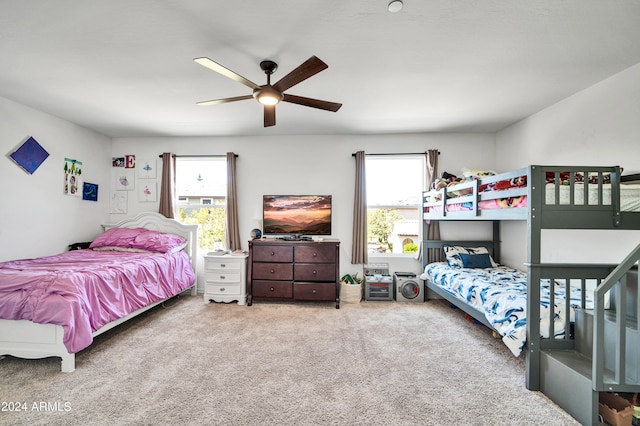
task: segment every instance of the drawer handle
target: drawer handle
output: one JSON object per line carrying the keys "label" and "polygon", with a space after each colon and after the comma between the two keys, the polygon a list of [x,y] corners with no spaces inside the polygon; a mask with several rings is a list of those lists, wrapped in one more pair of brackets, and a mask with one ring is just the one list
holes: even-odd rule
{"label": "drawer handle", "polygon": [[314,288],[312,291],[313,294],[316,294],[317,292],[318,291]]}
{"label": "drawer handle", "polygon": [[222,264],[220,265],[222,268],[226,267],[226,264]]}
{"label": "drawer handle", "polygon": [[317,253],[315,251],[313,254],[313,257],[317,257]]}
{"label": "drawer handle", "polygon": [[223,292],[227,289],[225,288],[220,288],[220,291]]}
{"label": "drawer handle", "polygon": [[270,291],[273,291],[271,292],[275,291],[275,288],[274,287],[270,287]]}
{"label": "drawer handle", "polygon": [[271,256],[275,256],[275,252],[273,250],[271,253]]}
{"label": "drawer handle", "polygon": [[226,280],[226,276],[222,275],[221,274],[220,279],[224,280],[225,278]]}
{"label": "drawer handle", "polygon": [[313,275],[316,275],[317,273],[317,271],[315,270],[313,270]]}
{"label": "drawer handle", "polygon": [[270,271],[271,274],[275,273],[275,271],[276,270],[272,269]]}

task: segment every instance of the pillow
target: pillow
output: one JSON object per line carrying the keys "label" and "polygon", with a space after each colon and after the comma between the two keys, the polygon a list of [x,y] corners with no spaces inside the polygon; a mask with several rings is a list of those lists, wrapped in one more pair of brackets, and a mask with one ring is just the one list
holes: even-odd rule
{"label": "pillow", "polygon": [[[473,247],[451,246],[445,245],[443,249],[445,253],[449,266],[454,267],[463,267],[463,262],[459,254],[485,254],[489,255],[487,248],[483,247]],[[491,267],[497,267],[497,265],[493,259],[489,256]]]}
{"label": "pillow", "polygon": [[489,268],[493,267],[490,257],[488,253],[473,254],[460,253],[460,257],[464,268]]}
{"label": "pillow", "polygon": [[167,253],[171,253],[182,250],[187,244],[186,240],[178,235],[163,233],[142,228],[111,228],[106,231],[90,244],[90,249],[114,250],[114,246],[123,249],[133,249],[150,251]]}

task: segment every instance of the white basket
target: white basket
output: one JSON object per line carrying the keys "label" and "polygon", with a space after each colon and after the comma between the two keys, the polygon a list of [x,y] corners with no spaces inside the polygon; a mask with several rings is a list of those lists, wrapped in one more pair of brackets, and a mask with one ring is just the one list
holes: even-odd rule
{"label": "white basket", "polygon": [[361,302],[362,296],[362,284],[347,284],[341,283],[340,298],[340,303],[351,304],[356,304]]}

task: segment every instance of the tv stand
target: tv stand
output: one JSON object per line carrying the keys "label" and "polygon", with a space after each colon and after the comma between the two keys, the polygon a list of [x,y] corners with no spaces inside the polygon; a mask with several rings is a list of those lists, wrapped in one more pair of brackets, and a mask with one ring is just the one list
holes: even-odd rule
{"label": "tv stand", "polygon": [[340,283],[339,278],[339,240],[326,240],[321,242],[296,240],[284,241],[279,238],[269,240],[249,240],[249,250],[247,290],[247,303],[250,307],[253,301],[258,299],[274,301],[279,300],[288,301],[335,302],[336,308],[339,308]]}

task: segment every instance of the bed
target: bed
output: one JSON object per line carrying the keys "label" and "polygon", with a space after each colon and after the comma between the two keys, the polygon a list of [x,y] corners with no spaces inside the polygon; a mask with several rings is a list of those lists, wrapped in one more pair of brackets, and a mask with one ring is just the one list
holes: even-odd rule
{"label": "bed", "polygon": [[[543,230],[558,229],[623,231],[640,229],[640,175],[623,176],[620,166],[531,166],[500,174],[486,173],[456,182],[439,182],[439,186],[423,193],[423,275],[427,298],[443,298],[500,334],[514,354],[524,353],[526,366],[526,387],[531,390],[540,390],[584,424],[597,424],[599,392],[640,392],[637,315],[640,310],[637,279],[629,279],[629,275],[637,274],[637,265],[640,258],[640,244],[619,264],[558,263],[542,262]],[[496,264],[500,262],[500,223],[509,220],[525,221],[527,226],[527,250],[526,273],[511,270],[505,297],[520,301],[518,306],[500,305],[502,311],[490,312],[498,303],[487,296],[498,278],[504,278],[505,270],[493,271],[494,265],[489,266],[486,273],[479,273],[485,267],[451,269],[449,265],[437,266],[432,258],[447,246],[475,249],[484,246]],[[493,223],[493,235],[488,241],[453,241],[428,239],[431,224],[441,221],[489,221]],[[488,287],[480,283],[488,280]]]}
{"label": "bed", "polygon": [[[487,247],[469,247],[450,245],[445,241],[442,248],[448,261],[428,263],[419,278],[425,281],[427,289],[446,299],[457,307],[462,307],[466,312],[500,336],[505,344],[515,356],[519,356],[526,346],[527,296],[527,276],[524,272],[498,264],[493,260]],[[592,287],[583,289],[579,283],[572,285],[565,280],[554,281],[543,279],[540,285],[541,337],[548,338],[552,335],[557,339],[565,339],[567,329],[570,333],[575,320],[574,307],[580,306],[593,309]],[[568,291],[570,295],[568,301],[566,295]],[[551,293],[552,281],[554,291]]]}
{"label": "bed", "polygon": [[0,354],[32,359],[55,356],[61,358],[61,371],[72,372],[75,368],[75,353],[90,345],[94,337],[185,291],[196,292],[195,258],[197,243],[197,225],[185,225],[156,213],[148,212],[112,225],[104,225],[104,232],[93,241],[88,249],[71,251],[34,259],[22,259],[0,263]]}

